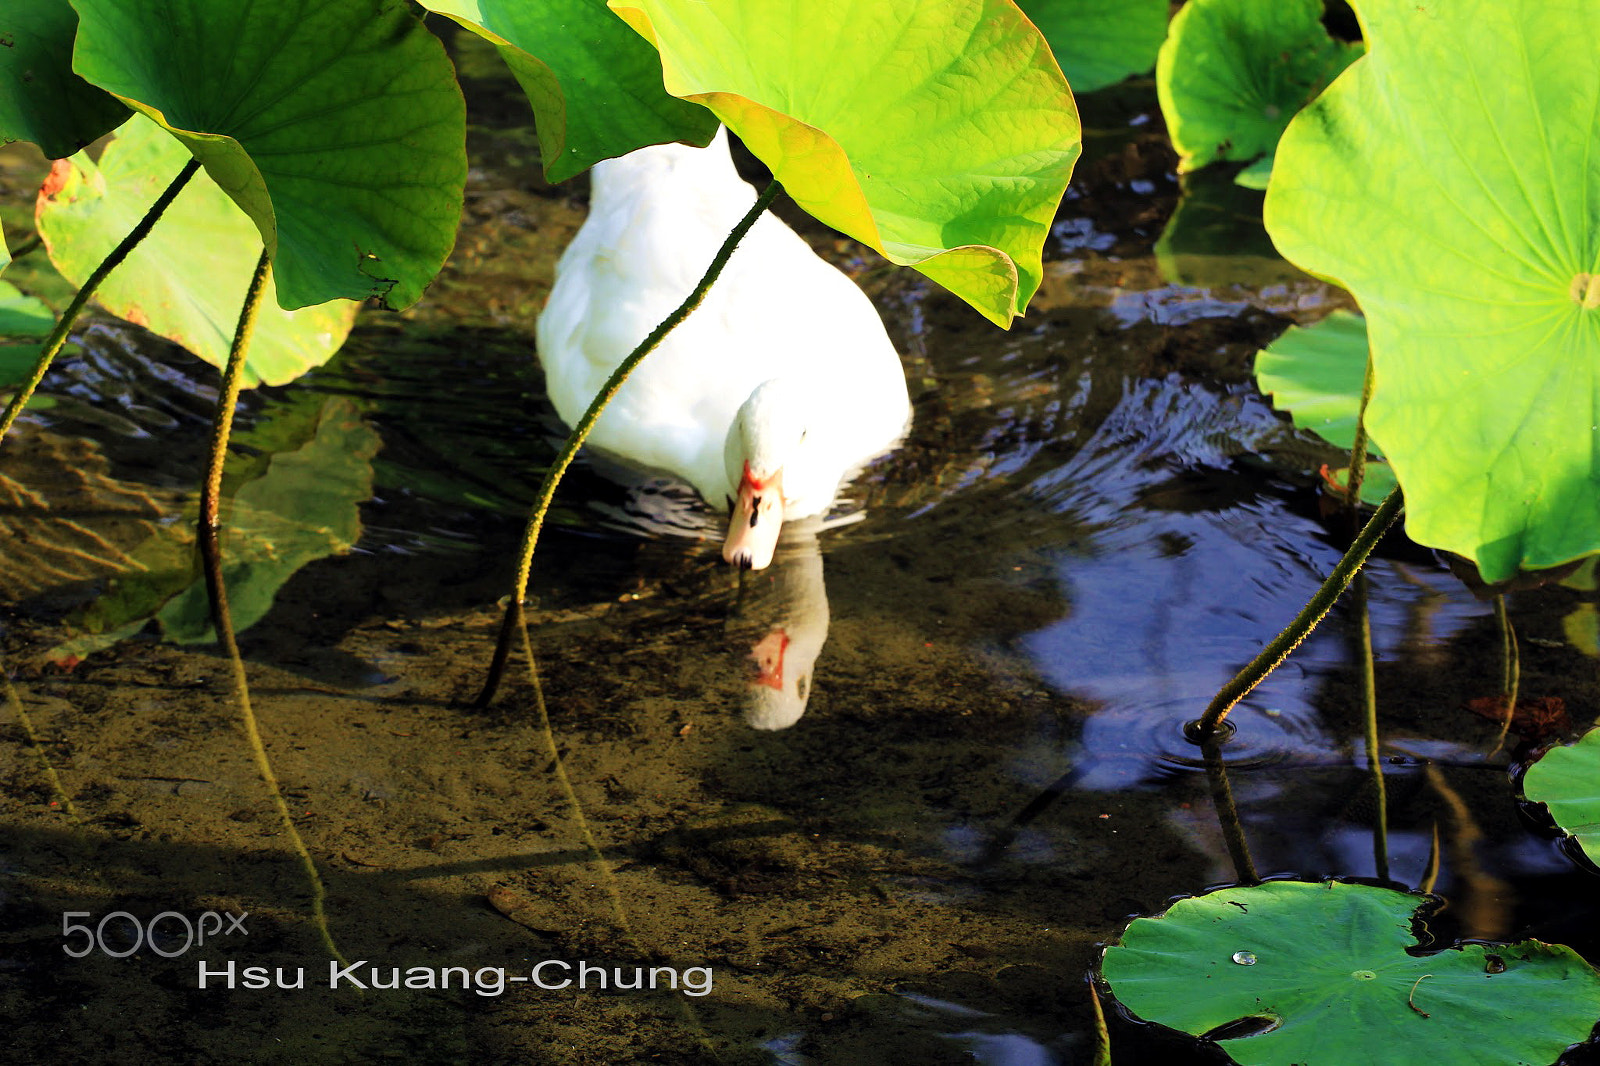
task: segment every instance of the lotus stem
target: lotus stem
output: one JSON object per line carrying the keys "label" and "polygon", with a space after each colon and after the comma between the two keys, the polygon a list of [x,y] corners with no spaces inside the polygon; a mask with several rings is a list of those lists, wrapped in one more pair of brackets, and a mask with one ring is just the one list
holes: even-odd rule
{"label": "lotus stem", "polygon": [[74,296],[54,328],[46,339],[27,379],[20,384],[0,419],[0,441],[1,443],[44,377],[85,305],[102,282],[148,234],[153,226],[201,166],[197,160],[191,159],[161,194],[135,227],[100,264]]}
{"label": "lotus stem", "polygon": [[1191,740],[1201,741],[1213,735],[1231,709],[1273,671],[1315,628],[1348,586],[1381,538],[1404,508],[1401,490],[1398,486],[1386,498],[1311,599],[1282,632],[1217,693],[1199,719],[1184,730]]}
{"label": "lotus stem", "polygon": [[568,436],[558,456],[546,472],[537,499],[523,535],[514,589],[504,616],[486,681],[473,705],[481,709],[491,703],[503,677],[509,652],[520,624],[536,546],[556,488],[604,409],[638,364],[701,303],[743,237],[773,201],[782,187],[775,178],[762,192],[746,215],[737,223],[688,297],[619,364]]}
{"label": "lotus stem", "polygon": [[240,389],[245,358],[271,269],[270,255],[263,249],[249,285],[223,375],[214,420],[207,470],[201,493],[198,539],[216,635],[230,663],[233,693],[256,767],[274,802],[281,825],[311,887],[312,922],[331,957],[346,962],[332,939],[325,910],[325,889],[314,859],[298,832],[262,740],[250,696],[247,675],[232,624],[223,576],[220,542],[220,494],[229,438]]}
{"label": "lotus stem", "polygon": [[1349,502],[1353,534],[1358,527],[1360,508],[1360,491],[1365,474],[1368,446],[1368,436],[1365,424],[1365,415],[1372,395],[1374,382],[1374,368],[1369,349],[1364,372],[1363,388],[1358,410],[1358,415],[1347,482],[1347,498]]}
{"label": "lotus stem", "polygon": [[1092,1066],[1113,1066],[1110,1043],[1110,1038],[1104,1012],[1093,977],[1088,980],[1095,1037],[1095,1048]]}

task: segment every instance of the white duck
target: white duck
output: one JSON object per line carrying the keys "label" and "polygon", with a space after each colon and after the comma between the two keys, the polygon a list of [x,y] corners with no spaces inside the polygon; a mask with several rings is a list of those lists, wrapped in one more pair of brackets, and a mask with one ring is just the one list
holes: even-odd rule
{"label": "white duck", "polygon": [[[823,260],[782,221],[767,213],[748,232],[704,300],[635,370],[595,425],[589,443],[637,465],[686,479],[710,505],[732,511],[723,557],[745,569],[769,565],[782,520],[824,513],[846,479],[901,439],[911,414],[903,370],[874,306],[847,276]],[[673,144],[648,147],[593,167],[590,214],[557,264],[554,286],[537,325],[537,341],[551,399],[563,420],[574,425],[620,361],[691,292],[725,238],[757,197],[733,166],[724,129],[704,150]]]}

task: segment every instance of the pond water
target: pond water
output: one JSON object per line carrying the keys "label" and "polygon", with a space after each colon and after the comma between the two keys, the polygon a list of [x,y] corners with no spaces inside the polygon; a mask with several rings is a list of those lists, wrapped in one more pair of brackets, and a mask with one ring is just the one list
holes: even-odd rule
{"label": "pond water", "polygon": [[[1344,606],[1233,715],[1239,732],[1224,750],[1239,832],[1183,725],[1306,601],[1348,541],[1347,518],[1320,515],[1317,467],[1338,457],[1289,428],[1250,383],[1251,356],[1291,322],[1315,322],[1344,297],[1271,257],[1248,192],[1196,183],[1183,200],[1189,228],[1157,243],[1181,193],[1148,82],[1086,100],[1087,149],[1047,250],[1049,278],[1027,319],[1001,333],[935,288],[787,212],[821,251],[859,277],[903,351],[917,411],[910,441],[857,482],[832,529],[795,531],[772,570],[740,577],[720,562],[714,530],[683,492],[583,458],[567,480],[534,567],[530,632],[539,678],[521,655],[497,700],[475,709],[525,512],[561,437],[533,352],[533,323],[557,253],[583,218],[583,187],[544,187],[522,111],[503,82],[476,77],[468,210],[455,257],[421,306],[401,316],[366,312],[345,352],[292,387],[251,394],[241,408],[235,594],[258,619],[241,637],[254,709],[272,766],[324,886],[327,932],[367,991],[328,987],[331,952],[313,922],[313,890],[252,757],[222,659],[195,610],[192,572],[150,583],[155,558],[185,559],[216,373],[133,327],[97,320],[4,449],[3,650],[16,693],[4,715],[0,856],[0,1008],[17,1061],[416,1061],[1048,1064],[1090,1062],[1095,1044],[1087,971],[1129,917],[1240,876],[1238,835],[1259,875],[1376,877],[1377,804],[1366,753],[1353,617]],[[1392,536],[1370,566],[1389,877],[1415,888],[1439,839],[1437,937],[1546,938],[1600,960],[1593,882],[1518,815],[1496,726],[1464,708],[1500,685],[1494,612],[1432,555]],[[1548,587],[1510,596],[1525,694],[1563,697],[1578,720],[1594,707],[1593,593]],[[246,913],[245,931],[187,947],[176,917],[136,951],[128,918],[111,919],[88,957],[68,958],[62,926],[118,913]],[[1218,1061],[1112,1015],[1116,1061]],[[41,163],[11,148],[0,171],[13,246]],[[775,651],[810,682],[802,716],[756,700]],[[529,973],[551,983],[384,989],[392,974]],[[245,966],[263,968],[305,988],[245,988]],[[636,982],[635,967],[658,971],[655,992],[595,986]]]}

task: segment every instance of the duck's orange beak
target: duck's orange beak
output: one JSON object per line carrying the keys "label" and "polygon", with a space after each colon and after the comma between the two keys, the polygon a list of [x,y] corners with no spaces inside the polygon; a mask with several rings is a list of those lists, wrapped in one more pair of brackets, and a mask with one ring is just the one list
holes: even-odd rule
{"label": "duck's orange beak", "polygon": [[723,550],[724,560],[743,569],[762,569],[769,565],[773,556],[784,514],[781,469],[765,479],[756,479],[746,463],[737,496],[733,503],[729,526]]}

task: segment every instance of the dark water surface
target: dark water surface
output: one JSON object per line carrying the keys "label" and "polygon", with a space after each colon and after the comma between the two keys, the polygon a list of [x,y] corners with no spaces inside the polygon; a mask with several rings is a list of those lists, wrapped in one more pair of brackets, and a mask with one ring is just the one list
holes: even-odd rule
{"label": "dark water surface", "polygon": [[[325,886],[327,926],[367,984],[391,967],[525,974],[544,959],[604,969],[632,984],[636,966],[684,981],[678,991],[333,988],[306,878],[243,737],[228,671],[202,615],[144,602],[140,577],[186,555],[216,373],[137,330],[104,320],[49,382],[0,462],[5,661],[23,712],[0,716],[0,1014],[16,1061],[1081,1063],[1094,1051],[1086,973],[1129,916],[1239,876],[1197,748],[1181,726],[1297,611],[1345,543],[1346,518],[1319,516],[1316,467],[1335,458],[1273,413],[1248,378],[1252,354],[1292,321],[1311,322],[1343,297],[1270,257],[1252,213],[1260,194],[1189,189],[1191,231],[1157,242],[1180,194],[1148,84],[1086,103],[1083,162],[1049,248],[1049,279],[1033,311],[1010,332],[813,225],[817,247],[859,276],[904,353],[917,411],[911,441],[863,477],[842,512],[859,519],[797,533],[774,569],[742,580],[719,562],[714,529],[679,489],[617,482],[618,471],[581,461],[535,564],[531,620],[549,729],[521,659],[500,699],[486,711],[468,705],[482,681],[522,519],[562,431],[542,393],[531,329],[555,256],[583,217],[582,187],[550,189],[535,179],[535,150],[502,84],[473,85],[482,99],[465,229],[445,276],[415,311],[364,315],[347,349],[327,369],[246,399],[241,413],[239,587],[255,590],[259,620],[242,636],[256,714],[273,768]],[[1423,877],[1435,831],[1442,938],[1528,936],[1567,943],[1600,959],[1589,875],[1576,872],[1557,846],[1522,823],[1493,726],[1463,706],[1500,684],[1499,640],[1490,610],[1431,555],[1394,538],[1370,567],[1391,877],[1414,887]],[[1243,834],[1260,874],[1373,877],[1375,813],[1354,664],[1354,626],[1341,610],[1234,714],[1239,735],[1225,749]],[[1563,697],[1581,726],[1594,707],[1593,592],[1545,588],[1509,601],[1522,640],[1522,692]],[[248,912],[247,932],[185,949],[178,918],[126,957],[67,957],[62,913]],[[785,633],[788,671],[814,658],[803,717],[752,701],[774,632]],[[0,170],[8,238],[23,228],[38,162],[9,149]],[[1187,1054],[1113,1017],[1117,1061],[1213,1061]],[[304,971],[305,989],[244,988],[244,967]],[[104,926],[111,954],[131,947],[125,918]]]}

